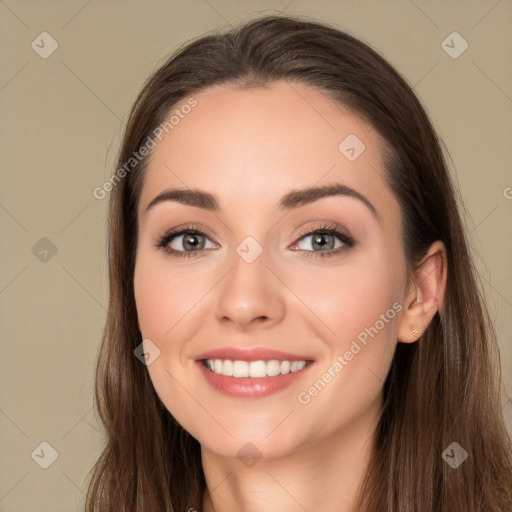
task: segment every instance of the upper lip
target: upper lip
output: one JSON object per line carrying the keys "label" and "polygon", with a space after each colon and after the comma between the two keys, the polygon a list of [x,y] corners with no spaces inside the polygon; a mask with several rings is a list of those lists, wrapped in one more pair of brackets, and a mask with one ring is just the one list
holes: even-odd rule
{"label": "upper lip", "polygon": [[224,348],[215,349],[205,352],[199,355],[196,360],[212,359],[235,360],[250,361],[265,360],[310,361],[314,360],[311,357],[280,351],[271,348],[259,347],[251,348],[229,347],[222,347]]}

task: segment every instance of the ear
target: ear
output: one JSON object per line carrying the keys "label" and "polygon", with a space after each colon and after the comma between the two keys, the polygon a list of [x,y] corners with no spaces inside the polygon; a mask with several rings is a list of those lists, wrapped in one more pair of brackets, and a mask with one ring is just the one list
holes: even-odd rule
{"label": "ear", "polygon": [[409,285],[399,326],[397,337],[399,342],[410,343],[417,341],[423,333],[438,310],[442,311],[445,293],[447,276],[447,261],[445,245],[440,241],[436,241],[430,247]]}

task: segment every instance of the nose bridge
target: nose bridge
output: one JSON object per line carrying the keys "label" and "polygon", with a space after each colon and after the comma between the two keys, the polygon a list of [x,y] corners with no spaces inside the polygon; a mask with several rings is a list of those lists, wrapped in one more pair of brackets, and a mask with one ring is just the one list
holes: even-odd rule
{"label": "nose bridge", "polygon": [[283,298],[280,294],[275,282],[276,278],[269,269],[269,249],[264,247],[265,240],[260,243],[255,237],[248,235],[235,248],[229,260],[230,270],[223,281],[216,306],[216,315],[221,322],[228,319],[246,329],[252,322],[265,320],[268,324],[278,321],[284,312]]}

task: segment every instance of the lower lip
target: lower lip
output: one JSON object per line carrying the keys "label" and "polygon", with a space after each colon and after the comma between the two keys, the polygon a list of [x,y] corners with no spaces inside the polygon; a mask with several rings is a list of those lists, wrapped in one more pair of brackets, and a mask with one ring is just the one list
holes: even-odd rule
{"label": "lower lip", "polygon": [[301,370],[283,375],[271,376],[260,378],[240,378],[221,375],[207,369],[201,361],[197,361],[196,363],[206,380],[213,388],[227,396],[241,398],[252,398],[265,397],[285,389],[304,376],[313,363],[309,363]]}

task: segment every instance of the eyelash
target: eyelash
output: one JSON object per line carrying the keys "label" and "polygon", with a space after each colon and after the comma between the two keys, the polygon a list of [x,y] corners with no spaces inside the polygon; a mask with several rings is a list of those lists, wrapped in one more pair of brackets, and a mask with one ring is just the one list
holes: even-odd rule
{"label": "eyelash", "polygon": [[[298,251],[306,254],[307,257],[316,258],[323,258],[337,255],[351,248],[355,245],[355,240],[347,234],[330,225],[323,225],[310,230],[306,230],[300,233],[294,245],[300,241],[304,237],[315,234],[324,234],[336,236],[344,245],[336,250],[324,251],[308,251],[304,250]],[[167,253],[171,256],[175,256],[187,258],[196,258],[210,249],[204,249],[197,251],[178,251],[167,246],[174,238],[186,234],[194,234],[207,237],[207,235],[194,225],[188,225],[176,231],[172,231],[168,232],[155,242],[155,246]]]}

